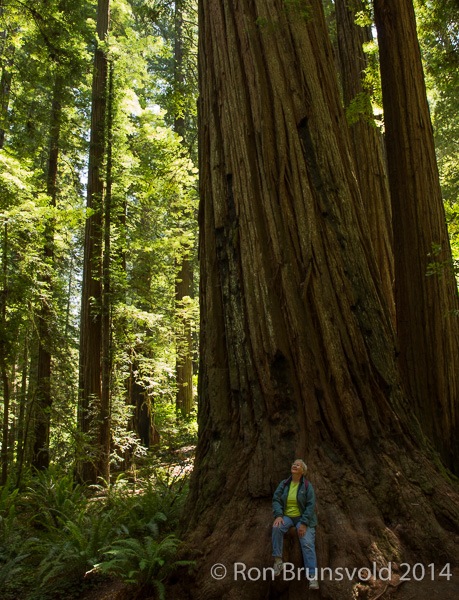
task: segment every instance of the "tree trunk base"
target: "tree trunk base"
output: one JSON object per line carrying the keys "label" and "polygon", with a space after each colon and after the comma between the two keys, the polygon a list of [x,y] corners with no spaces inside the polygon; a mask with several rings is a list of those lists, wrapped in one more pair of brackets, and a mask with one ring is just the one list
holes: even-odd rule
{"label": "tree trunk base", "polygon": [[[435,471],[422,454],[412,451],[414,460],[395,446],[389,444],[385,451],[372,457],[370,451],[358,468],[337,457],[331,462],[320,449],[310,464],[320,466],[320,472],[308,472],[317,494],[319,524],[316,531],[316,547],[320,581],[320,592],[309,590],[303,574],[288,581],[275,580],[272,573],[271,538],[272,517],[271,498],[252,498],[238,490],[237,494],[219,501],[209,498],[209,505],[201,512],[195,508],[193,517],[188,520],[187,545],[197,564],[197,569],[188,591],[192,600],[236,600],[267,599],[298,600],[306,598],[337,600],[375,599],[381,591],[404,598],[403,584],[395,588],[400,576],[407,572],[413,583],[419,585],[419,600],[423,589],[431,589],[433,584],[453,590],[452,580],[437,574],[449,562],[452,572],[459,562],[459,495],[439,472]],[[297,569],[303,565],[298,541],[286,539],[284,561],[292,562]],[[419,583],[414,578],[422,576],[421,567],[415,573],[402,563],[423,565],[425,576]],[[372,575],[389,565],[392,577],[387,581],[387,570],[374,580]],[[426,593],[426,600],[444,597]],[[432,581],[432,568],[437,573]]]}

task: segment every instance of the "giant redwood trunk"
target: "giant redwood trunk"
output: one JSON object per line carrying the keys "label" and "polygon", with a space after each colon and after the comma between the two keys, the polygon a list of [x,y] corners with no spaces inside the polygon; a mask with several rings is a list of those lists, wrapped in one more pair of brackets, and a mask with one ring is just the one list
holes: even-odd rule
{"label": "giant redwood trunk", "polygon": [[459,473],[459,305],[436,161],[433,136],[427,101],[412,0],[375,0],[374,5],[380,52],[381,71],[389,176],[392,201],[395,259],[397,331],[400,351],[399,362],[408,394],[424,430],[450,468]]}
{"label": "giant redwood trunk", "polygon": [[[388,308],[383,302],[364,205],[351,158],[349,135],[339,97],[333,60],[320,1],[244,0],[229,2],[202,0],[200,6],[200,146],[201,358],[199,388],[199,442],[185,525],[190,546],[195,548],[199,566],[191,596],[195,599],[307,598],[306,582],[235,581],[232,569],[236,560],[256,568],[270,566],[271,494],[294,458],[304,457],[319,499],[318,557],[320,567],[371,566],[371,560],[423,560],[454,555],[454,545],[446,528],[457,529],[459,514],[455,492],[443,481],[421,446],[419,428],[403,392],[396,367],[395,344]],[[350,598],[355,581],[323,581],[321,598]],[[221,562],[230,570],[226,579],[211,579],[210,566]]]}

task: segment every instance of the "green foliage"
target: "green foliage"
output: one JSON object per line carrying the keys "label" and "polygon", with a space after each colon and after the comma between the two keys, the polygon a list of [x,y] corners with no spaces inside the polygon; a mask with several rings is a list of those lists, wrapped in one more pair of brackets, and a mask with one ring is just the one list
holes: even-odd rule
{"label": "green foliage", "polygon": [[445,274],[445,270],[452,270],[458,273],[457,266],[457,261],[453,261],[453,263],[449,260],[442,260],[441,256],[442,254],[442,247],[438,244],[432,243],[431,251],[428,255],[429,263],[428,261],[426,272],[426,276],[435,276],[439,277]]}
{"label": "green foliage", "polygon": [[24,529],[18,517],[17,510],[17,506],[19,490],[12,487],[11,482],[9,482],[4,486],[0,488],[0,588],[2,591],[2,597],[6,600],[14,595],[14,591],[18,581],[23,581],[23,578],[27,576],[27,568],[26,561],[30,555],[31,550],[30,545],[31,541],[24,534]]}
{"label": "green foliage", "polygon": [[[347,0],[346,4],[348,9],[354,13],[354,23],[360,27],[366,28],[368,27],[372,27],[374,22],[373,15],[373,4],[371,0]],[[329,0],[324,0],[327,2]]]}
{"label": "green foliage", "polygon": [[196,409],[194,409],[186,419],[177,419],[176,408],[172,403],[167,404],[163,403],[157,407],[156,414],[156,421],[161,432],[162,438],[161,448],[159,449],[159,453],[174,451],[180,451],[180,449],[197,443],[197,420]]}
{"label": "green foliage", "polygon": [[[86,161],[87,144],[85,140],[88,115],[85,110],[89,96],[86,63],[90,59],[89,44],[92,32],[87,20],[93,9],[91,1],[53,0],[36,4],[11,2],[3,4],[0,15],[2,35],[2,77],[9,79],[9,85],[2,87],[1,120],[3,131],[3,146],[0,150],[1,233],[2,243],[1,268],[8,287],[6,313],[1,327],[8,332],[7,357],[7,373],[11,389],[11,412],[19,417],[11,425],[10,439],[16,441],[18,461],[15,466],[18,482],[21,477],[21,470],[30,460],[34,428],[36,388],[36,351],[38,343],[38,320],[46,307],[49,332],[47,347],[54,355],[52,390],[53,400],[52,420],[61,426],[51,433],[51,458],[56,457],[55,451],[69,465],[74,451],[61,445],[72,441],[72,423],[75,419],[73,390],[77,388],[75,363],[78,334],[76,313],[74,309],[79,250],[75,243],[84,222],[79,174]],[[61,130],[59,145],[57,190],[54,207],[49,196],[48,165],[53,97],[59,80],[61,84],[59,97]],[[50,229],[54,232],[54,260],[44,254]]]}
{"label": "green foliage", "polygon": [[66,596],[71,598],[79,595],[97,573],[110,575],[140,588],[146,585],[156,587],[159,595],[164,588],[163,580],[174,568],[192,563],[179,559],[178,552],[180,542],[175,533],[187,489],[187,477],[182,473],[174,474],[175,467],[156,466],[143,469],[142,478],[120,475],[114,483],[96,486],[89,490],[73,483],[71,477],[60,472],[38,474],[29,480],[23,492],[10,486],[0,488],[0,582],[4,600],[49,600]]}
{"label": "green foliage", "polygon": [[122,525],[116,530],[119,535],[130,537],[138,537],[146,535],[158,536],[160,532],[171,533],[177,528],[184,501],[188,490],[188,482],[187,471],[178,465],[165,467],[157,464],[146,470],[140,478],[138,474],[133,484],[125,475],[121,474],[114,484],[109,485],[106,489],[100,488],[105,508],[116,514],[115,521]]}
{"label": "green foliage", "polygon": [[135,490],[127,479],[120,476],[114,485],[107,487],[106,506],[116,517],[115,521],[122,524],[117,531],[118,538],[103,550],[104,559],[94,566],[94,571],[117,576],[125,582],[141,588],[147,586],[155,588],[160,598],[164,597],[164,579],[179,566],[192,566],[192,562],[178,559],[177,555],[180,541],[174,534],[187,492],[188,478],[179,470],[179,474],[173,474],[173,468],[155,467],[153,471],[149,471],[144,478],[135,480]]}
{"label": "green foliage", "polygon": [[38,574],[42,588],[56,587],[56,580],[63,581],[67,584],[71,581],[81,580],[97,561],[101,555],[102,549],[115,538],[114,515],[110,510],[89,510],[77,514],[73,517],[62,521],[58,528],[50,528],[48,537],[40,539],[35,548],[36,553],[43,556],[38,568]]}
{"label": "green foliage", "polygon": [[459,87],[459,23],[457,17],[457,2],[450,0],[439,2],[416,0],[415,4],[418,32],[423,59],[429,103],[433,122],[439,172],[454,260],[459,261],[458,221],[459,179],[457,165],[459,161],[459,151],[457,141],[459,134],[459,126],[457,116],[459,108],[459,97],[457,91]]}
{"label": "green foliage", "polygon": [[366,92],[360,92],[350,103],[346,109],[346,116],[348,124],[352,125],[362,120],[369,123],[374,124],[373,111],[370,95]]}
{"label": "green foliage", "polygon": [[[12,424],[10,462],[17,456],[17,480],[21,479],[21,469],[30,463],[36,407],[38,326],[45,307],[49,336],[46,348],[52,353],[50,460],[72,471],[75,459],[93,452],[77,425],[79,320],[84,227],[89,211],[84,208],[90,114],[92,57],[95,41],[95,3],[88,0],[53,0],[45,3],[5,3],[0,12],[0,26],[3,30],[1,71],[12,76],[10,89],[1,88],[0,123],[5,135],[0,155],[0,241],[7,247],[0,260],[8,285],[6,316],[1,326],[12,393],[11,411],[20,418]],[[127,381],[142,385],[152,416],[158,407],[175,404],[175,279],[184,254],[195,260],[197,244],[197,171],[192,160],[196,158],[197,34],[195,2],[183,1],[183,78],[175,82],[173,55],[175,39],[174,6],[169,2],[116,0],[111,3],[112,28],[105,46],[114,70],[111,260],[112,346],[113,465],[123,467],[127,452],[138,457],[146,452],[131,425],[132,416]],[[50,126],[56,81],[62,86],[59,96],[61,127],[59,139],[56,206],[51,206],[47,177],[51,135]],[[193,328],[197,327],[197,300],[190,299],[180,314],[193,315]],[[184,116],[186,135],[174,132],[174,119]],[[53,259],[44,255],[50,228],[52,232]],[[160,408],[174,422],[176,415]],[[162,426],[169,427],[168,420],[162,417]]]}
{"label": "green foliage", "polygon": [[36,475],[33,479],[33,488],[29,487],[22,501],[27,503],[28,510],[33,514],[32,520],[35,526],[51,531],[64,525],[84,512],[87,506],[87,501],[83,486],[75,484],[71,475],[59,473],[59,471],[47,470]]}
{"label": "green foliage", "polygon": [[[172,3],[160,0],[155,3],[158,11],[158,18],[154,21],[150,21],[146,31],[161,37],[163,44],[162,52],[149,58],[150,70],[155,72],[157,86],[154,92],[154,99],[165,111],[164,118],[166,126],[175,127],[177,119],[183,119],[183,143],[187,154],[195,163],[197,159],[197,97],[198,83],[196,63],[198,42],[197,31],[197,2],[193,0],[183,0],[179,3]],[[175,64],[176,39],[180,48],[179,64]]]}
{"label": "green foliage", "polygon": [[176,556],[180,540],[174,536],[170,535],[161,540],[157,540],[150,536],[140,539],[129,538],[116,541],[106,553],[107,559],[94,567],[101,572],[116,575],[126,583],[133,584],[138,587],[151,586],[155,588],[160,599],[165,599],[165,587],[163,583],[164,579],[179,566],[193,566],[193,561],[177,560]]}

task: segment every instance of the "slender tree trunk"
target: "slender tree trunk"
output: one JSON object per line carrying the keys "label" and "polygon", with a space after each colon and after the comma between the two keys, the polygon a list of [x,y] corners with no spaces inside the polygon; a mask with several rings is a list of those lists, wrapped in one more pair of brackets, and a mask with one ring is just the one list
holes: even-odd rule
{"label": "slender tree trunk", "polygon": [[[50,410],[52,405],[51,382],[52,310],[52,299],[53,295],[52,276],[54,265],[54,218],[47,220],[44,235],[45,240],[43,256],[46,270],[43,277],[43,286],[45,293],[38,316],[38,335],[39,339],[37,385],[35,408],[35,435],[32,462],[32,467],[36,469],[45,469],[49,467]],[[58,164],[62,108],[61,99],[63,84],[61,76],[57,74],[55,79],[52,104],[50,126],[50,141],[48,161],[47,186],[47,191],[52,209],[56,209]]]}
{"label": "slender tree trunk", "polygon": [[191,297],[192,291],[192,274],[191,259],[187,256],[183,256],[180,265],[180,270],[177,276],[175,287],[176,291],[176,332],[175,330],[177,359],[176,360],[176,373],[177,387],[176,406],[181,416],[186,417],[191,413],[193,406],[193,389],[192,336],[191,317],[189,307],[187,304],[186,299]]}
{"label": "slender tree trunk", "polygon": [[1,357],[1,373],[3,397],[3,413],[2,434],[2,438],[1,461],[2,465],[1,484],[5,485],[7,481],[9,472],[9,427],[10,405],[10,383],[7,371],[7,367],[2,356]]}
{"label": "slender tree trunk", "polygon": [[16,445],[17,443],[16,462],[16,487],[20,486],[24,464],[25,444],[26,408],[27,404],[28,368],[28,354],[29,356],[28,340],[27,335],[24,344],[24,349],[21,378],[21,391],[20,396]]}
{"label": "slender tree trunk", "polygon": [[1,103],[0,108],[1,113],[0,138],[0,148],[3,148],[4,144],[6,131],[5,128],[6,120],[8,109],[10,92],[11,86],[12,76],[8,69],[4,66],[1,77],[0,86]]}
{"label": "slender tree trunk", "polygon": [[8,451],[9,447],[8,443],[9,423],[10,395],[10,382],[8,372],[8,360],[7,356],[8,352],[7,306],[8,290],[8,267],[7,263],[8,257],[8,223],[5,219],[3,227],[2,254],[2,286],[0,312],[1,323],[0,340],[0,372],[2,381],[3,405],[2,439],[1,456],[1,484],[5,486],[8,476]]}
{"label": "slender tree trunk", "polygon": [[[192,345],[192,332],[190,315],[186,308],[184,301],[192,295],[192,262],[189,256],[189,252],[183,249],[180,261],[180,267],[175,286],[176,312],[176,374],[177,390],[176,403],[177,411],[184,417],[190,414],[193,406],[193,380]],[[177,93],[183,92],[184,76],[183,20],[184,4],[183,0],[176,0],[175,5],[175,36],[174,59],[174,82]],[[184,115],[177,115],[174,124],[175,131],[182,139],[183,148],[186,148],[186,128]]]}
{"label": "slender tree trunk", "polygon": [[[0,82],[0,150],[4,146],[6,131],[6,124],[8,120],[8,109],[10,96],[12,77],[11,68],[13,64],[13,58],[15,50],[15,47],[9,43],[7,31],[2,31],[0,34],[0,38],[2,41],[2,54],[1,58],[2,66],[2,70]],[[0,16],[3,16],[4,12],[4,7],[0,5]]]}
{"label": "slender tree trunk", "polygon": [[432,129],[428,107],[412,0],[375,0],[374,5],[379,44],[389,176],[392,202],[396,283],[395,290],[398,341],[400,350],[399,363],[408,395],[425,432],[433,442],[445,463],[455,472],[459,474],[459,319],[459,304],[437,167]]}
{"label": "slender tree trunk", "polygon": [[372,106],[369,91],[364,89],[363,80],[368,64],[368,60],[362,45],[372,39],[370,28],[358,26],[355,22],[357,13],[365,8],[363,0],[336,0],[335,5],[341,78],[344,104],[347,111],[355,102],[361,113],[350,126],[351,138],[354,154],[357,174],[370,229],[373,246],[382,284],[384,300],[391,313],[391,318],[395,327],[394,280],[394,264],[392,243],[391,201],[383,148],[383,141],[381,133],[374,123]]}
{"label": "slender tree trunk", "polygon": [[107,151],[106,184],[104,215],[104,240],[103,263],[102,329],[102,378],[99,433],[100,453],[98,470],[105,480],[109,480],[111,424],[111,387],[112,353],[111,322],[112,300],[111,277],[111,234],[112,200],[113,156],[112,157],[113,134],[114,102],[114,90],[113,86],[114,74],[114,65],[110,61],[108,77],[107,130]]}
{"label": "slender tree trunk", "polygon": [[[385,563],[412,551],[420,561],[436,556],[440,545],[444,556],[455,556],[453,537],[438,524],[444,522],[452,532],[459,524],[457,496],[427,458],[418,427],[399,383],[390,313],[381,293],[367,221],[351,155],[351,143],[340,100],[332,53],[320,0],[305,2],[203,0],[200,4],[200,147],[201,357],[199,387],[199,443],[185,519],[189,544],[200,552],[195,584],[190,586],[191,596],[199,600],[266,597],[305,598],[305,581],[288,584],[267,581],[213,580],[208,576],[212,563],[269,566],[272,560],[269,535],[272,493],[294,458],[304,457],[320,502],[318,545],[319,566],[369,565],[375,550]],[[320,597],[338,600],[351,597],[353,582],[324,581]],[[396,527],[402,522],[406,536]]]}
{"label": "slender tree trunk", "polygon": [[66,310],[65,322],[64,333],[64,338],[68,346],[69,340],[69,332],[71,311],[72,299],[73,276],[74,264],[74,257],[72,252],[70,259],[70,263],[68,271],[67,295]]}
{"label": "slender tree trunk", "polygon": [[131,366],[130,376],[128,382],[128,390],[129,404],[133,407],[133,413],[129,425],[130,430],[134,431],[138,436],[142,445],[148,449],[160,443],[160,435],[154,424],[154,416],[152,403],[148,401],[147,394],[145,387],[139,383],[137,377],[138,365],[135,361]]}
{"label": "slender tree trunk", "polygon": [[[95,51],[92,96],[91,129],[90,150],[88,172],[87,205],[93,212],[86,221],[81,315],[80,358],[80,386],[79,423],[80,431],[87,435],[88,447],[92,450],[86,454],[80,465],[80,477],[85,481],[95,483],[98,477],[106,474],[106,467],[101,471],[101,458],[104,452],[99,443],[99,427],[103,426],[101,422],[102,372],[102,286],[103,216],[103,203],[104,181],[103,165],[105,149],[108,60],[105,50],[98,44]],[[106,38],[109,27],[109,0],[99,0],[97,12],[97,36],[102,43]]]}

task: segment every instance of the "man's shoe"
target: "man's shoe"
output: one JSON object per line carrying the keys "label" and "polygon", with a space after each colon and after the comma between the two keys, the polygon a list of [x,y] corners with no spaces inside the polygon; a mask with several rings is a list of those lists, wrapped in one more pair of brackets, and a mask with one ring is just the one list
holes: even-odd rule
{"label": "man's shoe", "polygon": [[283,565],[282,558],[280,557],[275,557],[274,562],[274,567],[273,565],[274,570],[274,574],[276,577],[280,575],[283,569]]}
{"label": "man's shoe", "polygon": [[309,582],[309,589],[314,590],[318,590],[319,588],[319,584],[318,579],[314,579]]}

